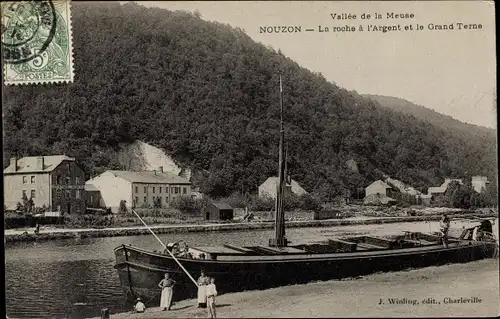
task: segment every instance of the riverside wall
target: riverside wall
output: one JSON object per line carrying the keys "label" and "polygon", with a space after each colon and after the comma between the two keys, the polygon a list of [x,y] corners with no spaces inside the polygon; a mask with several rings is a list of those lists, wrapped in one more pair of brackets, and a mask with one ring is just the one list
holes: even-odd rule
{"label": "riverside wall", "polygon": [[[18,232],[11,233],[5,232],[4,239],[5,243],[24,241],[34,241],[75,238],[100,237],[130,236],[151,234],[147,227],[123,227],[121,228],[83,229],[69,229],[45,230],[36,235],[32,230],[31,232],[22,230]],[[367,219],[340,219],[320,220],[298,221],[290,221],[286,222],[286,228],[299,227],[322,227],[377,224],[411,222],[434,221],[440,220],[441,215],[427,215],[425,216],[391,217],[375,217]],[[228,222],[222,223],[217,223],[190,225],[155,225],[150,227],[158,234],[172,233],[225,231],[248,230],[270,229],[274,228],[274,222],[248,222],[240,223]],[[471,218],[470,214],[449,214],[449,218]],[[481,217],[498,217],[498,214],[482,214]]]}

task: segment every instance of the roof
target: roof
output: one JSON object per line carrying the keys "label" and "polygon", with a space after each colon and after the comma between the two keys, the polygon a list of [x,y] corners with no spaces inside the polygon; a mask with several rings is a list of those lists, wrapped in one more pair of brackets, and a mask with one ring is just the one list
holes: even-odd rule
{"label": "roof", "polygon": [[[270,183],[277,184],[279,179],[278,177],[270,177],[266,179],[261,185],[268,183]],[[290,185],[290,182],[289,184],[285,178],[284,180],[287,185]],[[292,181],[294,181],[293,178]]]}
{"label": "roof", "polygon": [[100,191],[95,185],[88,183],[86,183],[85,186],[85,191]]}
{"label": "roof", "polygon": [[116,176],[126,180],[133,183],[162,184],[191,184],[188,180],[169,172],[149,171],[139,171],[141,172],[128,171],[110,170],[106,171]]}
{"label": "roof", "polygon": [[433,196],[430,194],[419,194],[420,198],[425,199],[431,198]]}
{"label": "roof", "polygon": [[373,185],[381,185],[383,187],[388,188],[392,188],[392,187],[388,185],[388,184],[380,180],[376,180],[378,181],[375,181],[368,186],[366,187],[369,187]]}
{"label": "roof", "polygon": [[429,187],[427,192],[428,194],[437,193],[444,193],[446,191],[447,187]]}
{"label": "roof", "polygon": [[213,202],[211,204],[218,208],[218,209],[223,210],[233,210],[233,206],[232,208],[229,204],[225,203]]}
{"label": "roof", "polygon": [[[306,190],[302,188],[298,182],[292,179],[290,183],[287,183],[285,178],[285,182],[286,186],[291,186],[291,191],[296,194],[299,195],[307,194]],[[259,190],[264,187],[265,188],[271,186],[272,186],[272,189],[274,193],[276,189],[275,185],[277,185],[279,180],[279,178],[274,176],[268,178],[259,186]]]}
{"label": "roof", "polygon": [[23,157],[17,160],[17,170],[15,170],[14,165],[9,165],[4,171],[4,173],[17,174],[27,173],[46,172],[51,172],[57,167],[64,161],[75,161],[75,158],[64,155],[53,155],[51,156],[43,156],[43,164],[43,168],[37,167],[38,158],[41,158],[42,156]]}

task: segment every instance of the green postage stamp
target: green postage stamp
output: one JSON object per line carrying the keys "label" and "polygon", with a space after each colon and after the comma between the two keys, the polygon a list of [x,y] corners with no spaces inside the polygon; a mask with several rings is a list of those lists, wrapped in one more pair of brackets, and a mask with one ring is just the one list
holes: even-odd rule
{"label": "green postage stamp", "polygon": [[2,49],[3,59],[3,76],[5,84],[27,84],[72,82],[74,77],[72,50],[72,39],[70,1],[37,0],[31,1],[1,2]]}

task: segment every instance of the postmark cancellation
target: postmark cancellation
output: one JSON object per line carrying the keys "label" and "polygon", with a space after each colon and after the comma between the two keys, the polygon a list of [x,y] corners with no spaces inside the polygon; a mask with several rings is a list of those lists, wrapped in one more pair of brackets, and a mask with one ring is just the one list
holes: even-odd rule
{"label": "postmark cancellation", "polygon": [[72,82],[74,75],[72,49],[72,36],[70,2],[66,1],[39,0],[38,1],[1,2],[2,53],[4,80],[5,84],[27,84]]}

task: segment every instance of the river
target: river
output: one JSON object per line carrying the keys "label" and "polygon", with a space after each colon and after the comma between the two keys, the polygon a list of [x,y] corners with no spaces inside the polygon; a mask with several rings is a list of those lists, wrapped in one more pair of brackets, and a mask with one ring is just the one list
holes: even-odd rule
{"label": "river", "polygon": [[[99,316],[101,308],[109,308],[111,313],[127,311],[131,308],[125,301],[125,297],[119,285],[118,275],[113,267],[114,263],[113,248],[123,244],[131,244],[142,248],[156,249],[160,247],[153,236],[143,235],[141,236],[71,239],[7,244],[5,248],[6,304],[7,314],[12,318],[83,318]],[[380,236],[384,235],[399,234],[404,230],[428,232],[438,230],[438,222],[414,222],[408,223],[344,226],[313,228],[287,228],[287,237],[293,241],[311,241],[324,239],[329,237],[368,234]],[[159,236],[165,243],[183,239],[188,245],[214,245],[228,243],[235,245],[267,245],[268,239],[274,235],[274,230],[250,230],[243,231],[165,234]],[[460,234],[462,226],[469,224],[463,221],[452,221],[451,229]],[[495,235],[498,239],[497,218],[494,227]]]}

